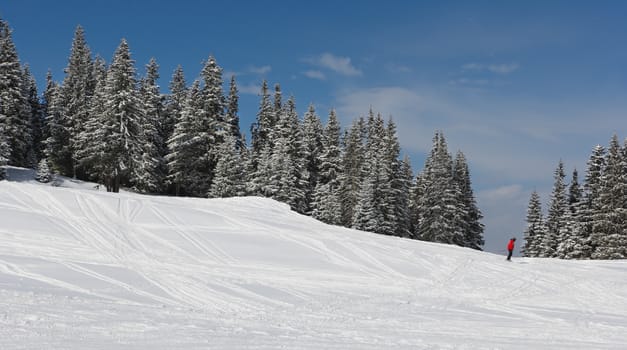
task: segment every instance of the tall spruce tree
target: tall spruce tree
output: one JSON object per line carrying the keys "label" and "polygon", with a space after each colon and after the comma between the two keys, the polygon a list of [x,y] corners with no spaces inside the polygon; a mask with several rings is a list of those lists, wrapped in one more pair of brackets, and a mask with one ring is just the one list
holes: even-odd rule
{"label": "tall spruce tree", "polygon": [[32,166],[36,165],[38,160],[43,158],[44,145],[43,142],[44,118],[42,111],[42,106],[39,97],[36,82],[30,71],[28,65],[25,65],[23,71],[24,80],[23,85],[24,93],[26,97],[30,112],[30,127],[32,144],[28,156],[29,159],[28,163],[32,164]]}
{"label": "tall spruce tree", "polygon": [[425,169],[422,179],[423,183],[422,196],[419,200],[417,209],[420,213],[420,220],[418,224],[418,235],[420,239],[435,242],[453,244],[463,246],[465,238],[463,223],[463,219],[467,214],[463,205],[459,201],[461,191],[453,179],[453,161],[448,149],[444,136],[441,132],[436,132],[433,142],[433,148],[425,163]]}
{"label": "tall spruce tree", "polygon": [[311,103],[303,118],[303,155],[305,159],[305,167],[308,173],[309,182],[305,188],[306,213],[310,215],[313,209],[314,193],[320,176],[323,147],[323,128],[320,119],[316,113],[314,107]]}
{"label": "tall spruce tree", "polygon": [[386,191],[388,191],[389,185],[386,181],[386,173],[384,152],[386,132],[384,122],[380,115],[375,116],[371,108],[369,113],[368,122],[368,130],[364,161],[362,165],[361,172],[362,183],[358,194],[358,198],[354,212],[352,227],[361,230],[386,234],[393,234],[393,229],[386,220],[386,210],[384,200]]}
{"label": "tall spruce tree", "polygon": [[[60,122],[63,127],[67,128],[67,149],[69,153],[63,153],[64,158],[55,160],[55,167],[61,170],[63,175],[85,179],[84,173],[82,169],[77,168],[78,159],[77,154],[81,144],[79,139],[90,117],[89,112],[90,100],[94,93],[95,83],[93,76],[91,53],[84,36],[84,29],[79,25],[76,29],[69,59],[68,65],[65,69],[65,77],[61,86],[60,97]],[[66,140],[57,141],[62,142]]]}
{"label": "tall spruce tree", "polygon": [[591,258],[595,244],[592,239],[592,235],[594,216],[600,209],[601,180],[605,167],[605,155],[606,151],[603,146],[599,145],[594,147],[587,163],[587,169],[583,187],[583,197],[579,216],[580,224],[580,238],[576,244],[572,255],[576,255],[583,259],[587,259]]}
{"label": "tall spruce tree", "polygon": [[106,77],[103,126],[104,130],[103,139],[107,140],[102,159],[105,184],[108,191],[118,192],[122,184],[129,184],[129,178],[140,161],[143,148],[141,137],[141,122],[144,117],[143,105],[137,91],[134,62],[131,58],[129,47],[126,39],[122,40],[116,51]]}
{"label": "tall spruce tree", "polygon": [[221,198],[239,196],[245,195],[245,180],[242,176],[244,169],[244,165],[241,159],[241,153],[238,145],[238,141],[233,134],[230,133],[225,135],[225,140],[220,146],[220,154],[216,165],[214,181],[208,194],[209,198]]}
{"label": "tall spruce tree", "polygon": [[140,121],[140,131],[139,138],[142,146],[141,155],[141,159],[133,171],[133,183],[136,190],[146,193],[161,193],[164,188],[164,181],[167,171],[165,161],[165,157],[167,150],[166,144],[162,137],[164,133],[161,125],[164,114],[163,98],[160,92],[157,82],[159,75],[158,71],[159,67],[155,59],[153,57],[146,67],[146,76],[141,80],[140,89],[140,97],[142,101],[144,112]]}
{"label": "tall spruce tree", "polygon": [[106,131],[104,127],[107,121],[106,108],[107,69],[105,61],[100,57],[96,57],[93,63],[93,76],[96,82],[94,94],[90,100],[89,109],[89,117],[85,124],[77,140],[77,157],[79,167],[83,169],[91,180],[96,181],[101,184],[105,184],[105,175],[103,163],[104,156],[107,148]]}
{"label": "tall spruce tree", "polygon": [[340,190],[341,157],[340,138],[341,128],[337,118],[335,110],[331,110],[329,114],[328,120],[322,136],[322,145],[319,158],[320,164],[318,178],[313,195],[312,212],[313,217],[324,222],[335,225],[340,225],[342,222],[341,213]]}
{"label": "tall spruce tree", "polygon": [[542,212],[540,197],[538,193],[534,190],[531,195],[527,211],[526,221],[527,225],[524,235],[525,242],[521,250],[522,255],[525,257],[539,257],[543,255],[542,243],[544,242],[546,234],[546,228]]}
{"label": "tall spruce tree", "polygon": [[236,146],[238,150],[246,146],[246,144],[242,142],[242,135],[240,130],[239,117],[239,99],[237,86],[234,74],[231,78],[230,83],[229,94],[227,100],[226,123],[227,127],[229,128],[227,133],[231,135],[235,138],[236,142]]}
{"label": "tall spruce tree", "polygon": [[562,227],[560,227],[556,256],[563,259],[569,259],[580,258],[580,254],[576,249],[577,246],[582,239],[580,213],[582,205],[582,190],[578,180],[578,173],[575,168],[572,175],[571,181],[568,187],[567,207],[564,216],[564,222]]}
{"label": "tall spruce tree", "polygon": [[274,126],[274,109],[270,99],[267,82],[263,80],[261,90],[261,99],[259,109],[256,117],[256,121],[252,124],[251,129],[252,140],[251,141],[251,155],[250,162],[248,167],[250,175],[248,192],[255,194],[263,195],[263,189],[268,180],[268,175],[266,170],[270,162],[270,158],[272,151],[271,133]]}
{"label": "tall spruce tree", "polygon": [[24,88],[24,79],[16,48],[12,39],[12,32],[7,22],[0,19],[0,124],[4,126],[5,141],[8,145],[5,150],[10,152],[8,159],[8,163],[13,165],[27,167],[32,166],[29,157],[29,153],[32,149],[31,126],[31,115],[30,106]]}
{"label": "tall spruce tree", "polygon": [[454,169],[454,181],[460,189],[460,194],[459,203],[463,205],[465,214],[462,220],[464,227],[464,246],[474,249],[481,250],[484,243],[483,234],[484,226],[480,221],[483,217],[477,205],[471,185],[470,173],[465,155],[459,150],[455,158]]}
{"label": "tall spruce tree", "polygon": [[357,204],[362,181],[361,174],[361,170],[364,160],[364,140],[362,130],[366,122],[362,117],[354,121],[349,131],[343,136],[343,149],[341,158],[340,189],[341,217],[341,224],[349,228],[352,224]]}
{"label": "tall spruce tree", "polygon": [[627,170],[627,160],[619,143],[617,135],[614,135],[611,140],[606,157],[605,168],[601,178],[598,211],[593,215],[592,232],[592,238],[595,248],[591,258],[598,259],[627,259],[627,181],[625,181],[625,174]]}
{"label": "tall spruce tree", "polygon": [[542,256],[545,257],[557,257],[557,248],[559,240],[560,228],[565,224],[565,214],[567,206],[567,198],[565,181],[565,176],[563,163],[561,159],[554,173],[554,183],[551,195],[546,222],[547,230],[542,246],[543,251]]}
{"label": "tall spruce tree", "polygon": [[302,132],[298,117],[296,110],[294,99],[290,98],[283,108],[283,111],[278,122],[274,139],[274,147],[271,159],[271,164],[272,174],[269,181],[267,190],[271,193],[272,198],[285,203],[289,204],[292,209],[300,213],[304,213],[306,209],[306,204],[305,189],[308,183],[308,176],[303,155]]}

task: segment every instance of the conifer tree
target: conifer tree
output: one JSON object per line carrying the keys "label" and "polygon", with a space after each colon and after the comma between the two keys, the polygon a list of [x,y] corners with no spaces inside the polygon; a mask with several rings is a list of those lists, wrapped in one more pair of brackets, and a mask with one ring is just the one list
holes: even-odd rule
{"label": "conifer tree", "polygon": [[565,215],[567,204],[566,186],[564,181],[565,177],[563,162],[560,160],[554,174],[554,183],[549,205],[547,218],[546,221],[547,232],[542,243],[542,257],[557,257],[557,251],[560,229],[565,224]]}
{"label": "conifer tree", "polygon": [[206,126],[206,113],[203,107],[202,93],[200,83],[197,79],[190,89],[180,118],[177,122],[172,136],[168,141],[168,147],[170,151],[166,158],[168,162],[170,180],[175,186],[175,193],[193,196],[206,196],[210,188],[209,175],[209,140],[207,131],[202,131]]}
{"label": "conifer tree", "polygon": [[290,98],[284,107],[276,128],[276,135],[274,138],[274,148],[271,159],[272,159],[271,167],[272,171],[267,191],[271,193],[272,198],[285,203],[289,204],[292,209],[300,213],[304,213],[306,209],[305,189],[308,183],[308,176],[303,155],[302,133],[297,114],[294,99]]}
{"label": "conifer tree", "polygon": [[239,113],[239,103],[238,90],[234,74],[230,81],[229,95],[227,100],[226,123],[229,128],[228,133],[234,137],[236,141],[236,145],[237,149],[245,148],[245,143],[242,143],[242,137],[240,129],[238,111]]}
{"label": "conifer tree", "polygon": [[31,113],[27,98],[24,89],[24,79],[22,70],[16,49],[12,39],[12,32],[7,22],[0,19],[0,124],[4,125],[5,142],[9,142],[6,150],[11,150],[8,159],[8,163],[13,165],[25,167],[31,166],[28,155],[32,149],[31,126]]}
{"label": "conifer tree", "polygon": [[474,249],[481,250],[484,243],[483,235],[484,225],[479,222],[483,217],[477,205],[472,188],[469,170],[465,155],[459,150],[455,158],[454,169],[454,181],[460,190],[460,197],[459,202],[464,208],[464,214],[462,221],[465,231],[464,230],[465,237],[463,246]]}
{"label": "conifer tree", "polygon": [[576,256],[581,259],[590,259],[594,248],[594,243],[592,240],[592,232],[594,215],[600,211],[600,206],[601,180],[605,166],[605,155],[606,151],[603,146],[598,145],[594,147],[587,163],[587,169],[583,189],[583,195],[579,217],[580,237],[571,255]]}
{"label": "conifer tree", "polygon": [[465,235],[462,218],[466,216],[465,208],[459,203],[460,191],[453,179],[453,162],[452,157],[448,152],[447,145],[442,132],[436,132],[433,143],[433,148],[425,163],[425,168],[422,181],[424,186],[422,196],[419,201],[418,208],[420,215],[420,221],[418,225],[418,235],[421,240],[464,246]]}
{"label": "conifer tree", "polygon": [[35,178],[38,182],[45,183],[49,183],[52,179],[52,175],[48,166],[47,161],[44,157],[39,163],[37,167],[37,173]]}
{"label": "conifer tree", "polygon": [[313,198],[313,205],[312,216],[317,219],[330,224],[337,225],[341,225],[340,181],[341,163],[340,135],[341,129],[334,109],[329,112],[328,121],[323,133],[321,152],[319,158],[320,163],[318,180],[315,187]]}
{"label": "conifer tree", "polygon": [[568,187],[567,207],[564,216],[564,222],[562,228],[560,226],[557,250],[556,254],[559,258],[566,259],[580,258],[580,253],[576,251],[576,247],[582,239],[581,228],[580,212],[582,205],[582,190],[579,184],[577,171],[576,168],[573,172],[571,181]]}
{"label": "conifer tree", "polygon": [[141,159],[133,171],[133,178],[134,188],[140,192],[151,193],[159,193],[163,191],[164,181],[167,169],[164,158],[167,150],[165,142],[162,138],[163,133],[161,124],[164,113],[163,100],[157,84],[159,66],[153,57],[146,67],[146,76],[142,79],[140,89],[140,95],[143,105],[144,112],[141,116],[140,122],[140,133],[138,136],[142,146],[141,153]]}
{"label": "conifer tree", "polygon": [[141,123],[144,114],[143,105],[136,89],[135,71],[134,62],[131,58],[127,41],[123,38],[116,51],[106,77],[104,112],[103,124],[104,130],[103,140],[107,140],[103,154],[102,161],[105,183],[108,191],[118,192],[121,184],[126,183],[140,161],[143,150],[141,143]]}
{"label": "conifer tree", "polygon": [[524,234],[525,243],[521,249],[521,252],[524,257],[540,257],[543,253],[542,244],[545,239],[546,232],[546,228],[543,217],[540,198],[537,192],[534,190],[531,195],[527,211],[526,221],[527,223],[527,227]]}
{"label": "conifer tree", "polygon": [[243,176],[244,166],[241,157],[241,153],[238,147],[238,140],[230,133],[225,135],[225,140],[220,146],[220,154],[218,162],[216,166],[214,181],[208,194],[209,198],[221,198],[239,196],[245,195],[245,185]]}
{"label": "conifer tree", "polygon": [[163,122],[161,124],[162,139],[167,141],[172,135],[176,122],[180,120],[182,111],[187,97],[187,88],[184,73],[182,68],[179,64],[174,72],[169,85],[170,94],[166,96],[165,101]]}
{"label": "conifer tree", "polygon": [[77,154],[78,164],[86,173],[90,179],[102,184],[106,183],[105,182],[103,161],[107,145],[107,140],[105,139],[106,109],[105,105],[107,97],[106,93],[107,75],[107,69],[105,61],[100,57],[96,57],[93,63],[93,74],[96,84],[94,90],[94,94],[90,100],[89,109],[89,117],[78,139],[78,150]]}
{"label": "conifer tree", "polygon": [[351,127],[344,137],[343,142],[343,150],[341,158],[340,191],[341,215],[341,222],[343,226],[350,227],[352,224],[354,216],[362,181],[361,172],[364,160],[364,140],[362,132],[365,122],[363,118],[359,118],[358,120],[354,121]]}
{"label": "conifer tree", "polygon": [[62,127],[67,128],[68,140],[59,140],[58,142],[67,141],[67,149],[70,154],[64,154],[64,159],[60,159],[61,163],[55,166],[62,170],[62,174],[67,176],[78,177],[84,179],[85,177],[82,170],[77,168],[77,154],[82,142],[78,140],[83,132],[84,128],[90,117],[89,112],[90,100],[93,95],[95,86],[95,82],[92,75],[93,72],[91,54],[86,42],[83,28],[78,26],[75,32],[68,64],[65,70],[66,75],[61,86],[59,106],[60,108],[60,116],[59,121]]}
{"label": "conifer tree", "polygon": [[323,128],[320,119],[316,113],[314,106],[310,104],[308,110],[305,114],[303,120],[303,154],[305,161],[305,167],[308,173],[309,180],[305,190],[305,196],[306,206],[305,213],[310,214],[313,209],[314,193],[320,176],[323,147]]}
{"label": "conifer tree", "polygon": [[595,259],[622,259],[627,258],[627,181],[625,181],[625,174],[627,167],[627,160],[623,153],[616,135],[614,135],[611,140],[606,157],[606,165],[601,180],[599,198],[599,209],[593,217],[592,238],[595,248],[591,258]]}
{"label": "conifer tree", "polygon": [[271,160],[273,150],[272,131],[275,126],[274,120],[275,113],[268,90],[267,82],[264,80],[262,84],[260,105],[256,120],[251,127],[252,140],[251,141],[251,155],[248,167],[248,171],[250,175],[248,192],[252,194],[268,196],[267,185],[269,181]]}
{"label": "conifer tree", "polygon": [[38,92],[36,82],[30,71],[28,65],[25,65],[23,71],[24,82],[23,83],[24,93],[26,97],[30,112],[30,126],[32,143],[28,157],[30,162],[33,166],[36,165],[37,160],[43,158],[44,145],[43,142],[44,117],[42,113],[42,106],[39,100]]}
{"label": "conifer tree", "polygon": [[356,229],[386,234],[393,234],[393,228],[386,219],[385,194],[389,189],[389,185],[386,181],[385,155],[385,134],[386,132],[383,120],[380,115],[375,116],[371,108],[369,113],[368,122],[368,130],[364,161],[362,165],[361,172],[362,183],[358,195],[358,200],[355,208],[352,227]]}

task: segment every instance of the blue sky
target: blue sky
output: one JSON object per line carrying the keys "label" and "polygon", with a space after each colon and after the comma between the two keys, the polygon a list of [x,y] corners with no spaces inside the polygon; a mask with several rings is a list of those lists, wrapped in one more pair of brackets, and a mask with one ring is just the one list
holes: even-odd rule
{"label": "blue sky", "polygon": [[386,1],[325,1],[305,2],[283,1],[118,1],[86,2],[82,1],[6,0],[0,6],[0,17],[10,22],[21,61],[29,64],[40,86],[44,83],[46,71],[50,68],[56,81],[62,79],[76,25],[83,25],[91,51],[109,61],[122,38],[127,38],[140,75],[151,56],[156,58],[161,68],[161,85],[165,91],[175,66],[182,65],[189,83],[198,75],[203,61],[212,53],[228,76],[235,73],[240,90],[242,128],[248,131],[259,104],[258,91],[262,79],[281,84],[284,94],[294,96],[301,114],[311,102],[324,119],[331,107],[336,108],[344,125],[372,108],[386,117],[391,115],[397,124],[403,151],[410,156],[415,170],[421,169],[435,129],[443,130],[452,153],[460,149],[467,155],[477,199],[484,216],[486,251],[503,251],[508,236],[522,236],[527,204],[532,190],[538,190],[546,203],[553,181],[553,172],[561,158],[564,162],[569,176],[575,166],[584,176],[586,160],[595,144],[606,145],[615,132],[622,140],[627,134],[627,3],[620,1]]}

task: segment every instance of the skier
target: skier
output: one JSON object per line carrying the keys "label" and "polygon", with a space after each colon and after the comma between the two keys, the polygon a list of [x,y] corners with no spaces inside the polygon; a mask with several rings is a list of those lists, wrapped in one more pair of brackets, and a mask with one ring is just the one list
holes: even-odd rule
{"label": "skier", "polygon": [[516,238],[514,237],[510,239],[507,246],[508,252],[507,260],[510,261],[511,261],[511,257],[514,249],[514,245],[516,240]]}

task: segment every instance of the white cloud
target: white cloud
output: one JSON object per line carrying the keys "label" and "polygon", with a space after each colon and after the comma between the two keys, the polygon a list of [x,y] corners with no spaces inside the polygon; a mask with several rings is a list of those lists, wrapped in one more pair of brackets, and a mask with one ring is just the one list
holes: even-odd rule
{"label": "white cloud", "polygon": [[312,79],[325,80],[326,78],[326,77],[323,72],[322,72],[318,70],[309,70],[302,73],[306,76]]}
{"label": "white cloud", "polygon": [[238,91],[243,94],[258,95],[261,93],[261,85],[255,85],[257,84],[250,84],[238,86]]}
{"label": "white cloud", "polygon": [[360,76],[363,74],[360,70],[353,66],[349,57],[344,57],[336,56],[330,53],[323,53],[322,55],[311,58],[305,60],[314,65],[325,68],[346,76]]}
{"label": "white cloud", "polygon": [[388,63],[386,64],[385,65],[385,69],[393,73],[409,73],[413,71],[410,67],[405,66],[394,63]]}
{"label": "white cloud", "polygon": [[250,72],[255,74],[259,74],[262,75],[267,73],[271,71],[272,70],[271,66],[267,65],[259,67],[253,66],[252,65],[249,69]]}
{"label": "white cloud", "polygon": [[495,64],[485,64],[471,63],[467,63],[462,66],[462,70],[467,71],[486,71],[497,74],[508,74],[513,72],[519,69],[520,65],[517,63]]}

